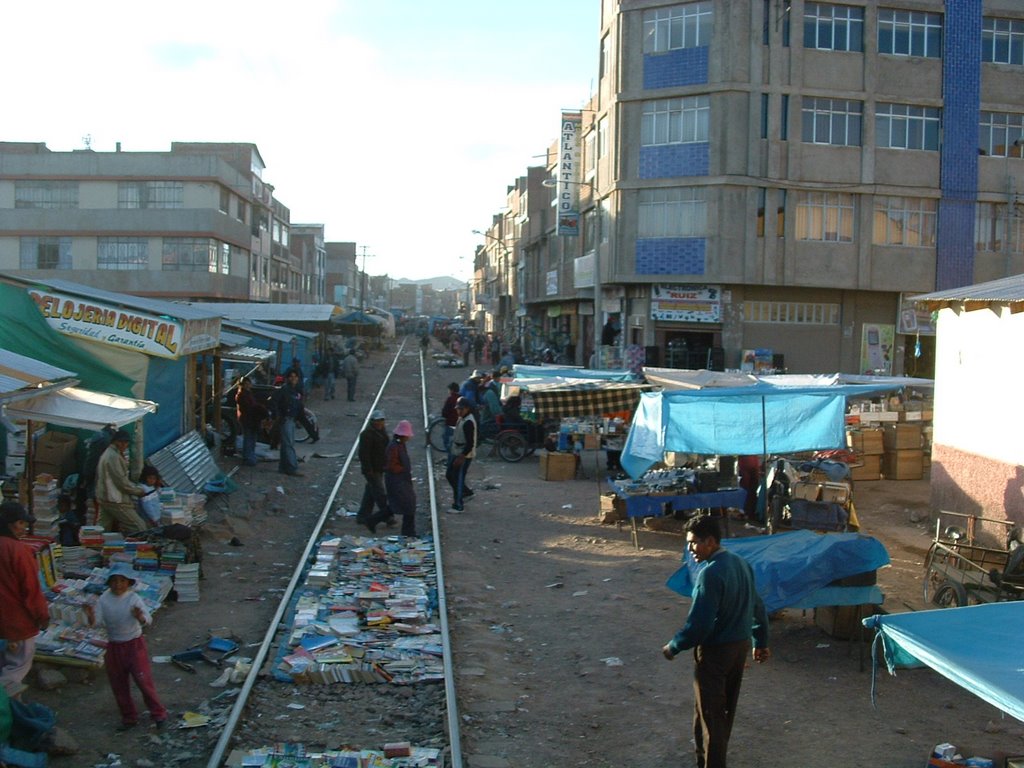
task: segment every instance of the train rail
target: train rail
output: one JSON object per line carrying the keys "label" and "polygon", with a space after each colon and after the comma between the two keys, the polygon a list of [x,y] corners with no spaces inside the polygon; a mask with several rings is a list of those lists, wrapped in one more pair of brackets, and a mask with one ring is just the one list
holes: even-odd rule
{"label": "train rail", "polygon": [[[260,744],[244,744],[240,731],[246,722],[255,694],[264,686],[287,686],[291,684],[275,680],[270,673],[273,660],[272,654],[287,638],[284,622],[297,591],[301,588],[318,543],[323,537],[336,510],[343,485],[353,474],[361,481],[357,472],[349,472],[358,449],[358,435],[353,441],[346,458],[321,509],[265,633],[217,742],[207,762],[207,768],[217,768],[225,764],[230,749],[243,750],[267,746]],[[437,616],[443,653],[444,685],[444,712],[438,712],[439,725],[446,733],[447,743],[442,747],[439,764],[453,768],[461,768],[463,764],[459,724],[460,720],[456,698],[445,585],[443,552],[437,513],[434,460],[429,450],[425,450],[423,458],[428,495],[429,525],[433,547],[433,560],[436,571]],[[369,422],[371,413],[400,385],[393,380],[407,344],[404,340],[395,354],[377,394],[363,416],[361,431]],[[422,354],[420,353],[418,378],[420,391],[421,427],[426,430],[428,418],[426,373]],[[421,536],[427,529],[422,500],[419,511]],[[292,692],[301,701],[306,686],[297,685]],[[352,748],[379,749],[381,745],[361,745],[352,744]],[[383,684],[370,687],[378,690]],[[344,734],[337,734],[345,742]]]}

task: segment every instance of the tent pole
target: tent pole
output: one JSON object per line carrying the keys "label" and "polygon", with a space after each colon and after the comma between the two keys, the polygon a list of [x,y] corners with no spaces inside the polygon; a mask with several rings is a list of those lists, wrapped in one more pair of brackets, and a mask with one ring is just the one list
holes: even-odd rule
{"label": "tent pole", "polygon": [[768,499],[767,476],[768,472],[767,461],[768,456],[767,447],[766,397],[762,394],[762,464],[760,486],[761,497],[764,501],[764,521],[767,525],[770,519],[769,501]]}

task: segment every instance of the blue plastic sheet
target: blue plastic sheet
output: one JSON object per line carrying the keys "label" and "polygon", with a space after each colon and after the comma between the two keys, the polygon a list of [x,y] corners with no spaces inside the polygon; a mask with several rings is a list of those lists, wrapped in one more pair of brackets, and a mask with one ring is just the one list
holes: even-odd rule
{"label": "blue plastic sheet", "polygon": [[[889,564],[890,558],[883,544],[873,537],[856,533],[818,534],[804,529],[782,534],[721,540],[722,546],[747,560],[754,572],[756,587],[769,613],[796,605],[835,580],[868,572]],[[684,596],[691,595],[694,578],[699,566],[686,551],[683,565],[667,581],[667,587]]]}
{"label": "blue plastic sheet", "polygon": [[1024,602],[1004,602],[972,606],[868,617],[863,620],[864,626],[877,629],[883,646],[883,656],[891,674],[899,667],[926,665],[953,682],[1019,720],[1024,721],[1024,675],[1022,671],[1020,639],[1024,618]]}

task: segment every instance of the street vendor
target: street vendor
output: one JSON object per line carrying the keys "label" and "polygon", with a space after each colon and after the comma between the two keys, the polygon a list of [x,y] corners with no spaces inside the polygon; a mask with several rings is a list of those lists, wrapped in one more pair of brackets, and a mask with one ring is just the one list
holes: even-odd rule
{"label": "street vendor", "polygon": [[149,527],[141,518],[136,510],[135,499],[143,496],[146,492],[142,486],[131,481],[129,475],[128,447],[132,436],[125,430],[120,429],[113,435],[111,443],[100,457],[97,467],[96,497],[99,505],[99,524],[107,531],[118,530],[125,534],[139,533]]}

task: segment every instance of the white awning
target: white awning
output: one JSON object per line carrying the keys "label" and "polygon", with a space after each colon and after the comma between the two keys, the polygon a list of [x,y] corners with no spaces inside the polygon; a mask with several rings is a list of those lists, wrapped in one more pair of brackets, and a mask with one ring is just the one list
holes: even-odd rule
{"label": "white awning", "polygon": [[70,387],[60,390],[41,394],[4,405],[3,410],[7,418],[15,420],[28,420],[73,428],[98,430],[110,423],[117,427],[137,421],[148,413],[156,412],[158,405],[153,402]]}

